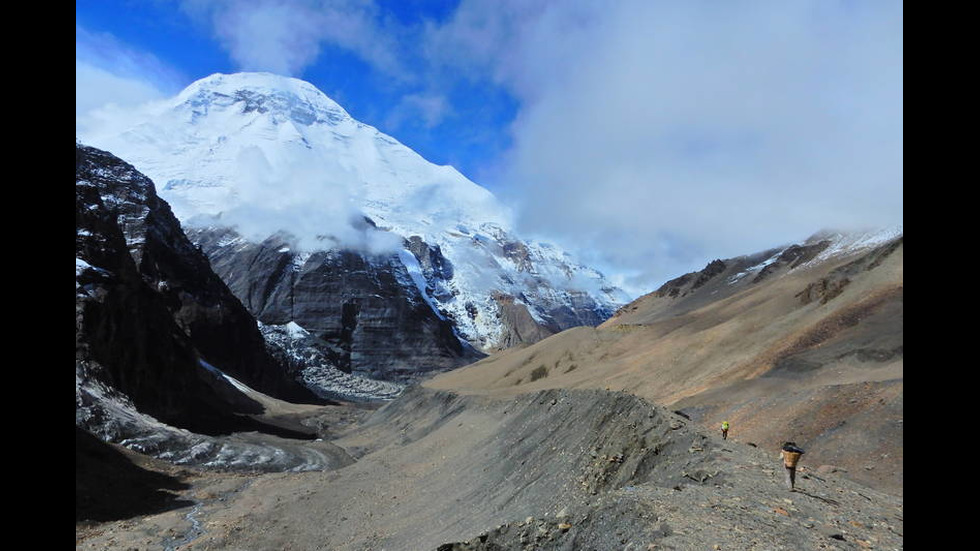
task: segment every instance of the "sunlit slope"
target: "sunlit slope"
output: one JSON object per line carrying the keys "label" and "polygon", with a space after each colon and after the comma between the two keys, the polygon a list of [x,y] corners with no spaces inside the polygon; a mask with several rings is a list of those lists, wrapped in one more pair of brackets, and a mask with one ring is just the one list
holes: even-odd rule
{"label": "sunlit slope", "polygon": [[758,265],[759,256],[729,260],[677,280],[623,308],[618,315],[597,328],[575,328],[526,348],[507,351],[428,381],[429,387],[479,393],[517,393],[544,388],[605,388],[623,390],[682,411],[709,427],[728,419],[732,424],[731,438],[770,447],[789,439],[811,447],[807,459],[814,468],[824,463],[848,470],[851,475],[901,493],[903,368],[903,238],[821,259],[813,241],[786,257],[787,249],[771,252],[773,257],[785,256],[745,275],[746,264]]}

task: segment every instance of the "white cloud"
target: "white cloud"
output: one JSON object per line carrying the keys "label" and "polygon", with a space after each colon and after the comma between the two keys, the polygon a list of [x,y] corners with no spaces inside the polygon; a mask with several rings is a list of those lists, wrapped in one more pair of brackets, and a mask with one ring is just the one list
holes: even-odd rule
{"label": "white cloud", "polygon": [[821,228],[901,224],[903,204],[902,117],[902,4],[810,1],[730,3],[706,2],[543,2],[466,0],[444,26],[430,28],[428,52],[436,62],[507,87],[522,104],[512,128],[514,146],[498,168],[512,195],[522,203],[524,228],[580,248],[595,261],[651,284],[700,267],[713,257],[733,256],[800,239]]}
{"label": "white cloud", "polygon": [[430,129],[442,123],[446,117],[452,114],[452,109],[446,97],[441,94],[412,93],[404,96],[397,106],[391,110],[386,122],[388,127],[395,129],[408,125],[417,126]]}
{"label": "white cloud", "polygon": [[91,32],[76,24],[75,56],[76,76],[76,133],[81,133],[108,110],[127,108],[163,98],[180,90],[184,78],[180,72],[165,64],[152,54],[129,47],[110,34]]}
{"label": "white cloud", "polygon": [[[413,83],[387,121],[393,127],[415,124],[430,128],[451,117],[462,120],[466,110],[449,102],[457,78],[504,87],[520,104],[510,129],[513,148],[493,165],[477,170],[497,181],[480,181],[519,206],[523,231],[561,244],[640,289],[703,266],[709,259],[737,255],[800,239],[822,227],[877,226],[903,222],[903,8],[901,2],[856,2],[817,0],[734,2],[621,0],[463,0],[447,20],[410,28],[399,24],[369,0],[307,1],[239,0],[181,0],[183,9],[212,31],[241,69],[300,75],[329,46],[349,51],[397,83]],[[92,106],[106,100],[125,106],[175,92],[183,80],[152,56],[126,48],[113,38],[76,29],[76,116],[82,125]]]}
{"label": "white cloud", "polygon": [[184,0],[181,5],[190,16],[209,25],[220,42],[240,69],[246,71],[266,71],[289,76],[300,76],[305,69],[316,61],[323,45],[336,46],[354,53],[373,67],[390,76],[405,78],[407,73],[398,58],[396,45],[390,29],[385,28],[384,20],[371,0],[337,0],[330,2],[310,0]]}
{"label": "white cloud", "polygon": [[136,105],[161,98],[163,94],[159,90],[144,80],[129,78],[114,74],[107,70],[76,59],[76,117],[84,116],[94,109],[110,104],[121,105]]}
{"label": "white cloud", "polygon": [[357,206],[360,202],[355,183],[358,179],[338,160],[322,158],[312,163],[308,157],[284,158],[273,164],[259,147],[251,146],[238,151],[234,194],[237,199],[222,207],[220,218],[222,223],[238,229],[245,237],[257,242],[283,230],[283,222],[288,220],[288,229],[298,250],[311,251],[338,246],[352,248],[375,254],[390,254],[401,246],[401,238],[394,234],[376,230],[365,222],[364,215]]}

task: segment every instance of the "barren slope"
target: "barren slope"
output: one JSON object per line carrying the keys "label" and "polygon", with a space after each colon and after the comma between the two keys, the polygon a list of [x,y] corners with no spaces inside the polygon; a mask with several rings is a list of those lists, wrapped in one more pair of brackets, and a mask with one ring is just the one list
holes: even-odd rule
{"label": "barren slope", "polygon": [[[331,450],[340,460],[323,463],[323,471],[255,473],[180,468],[94,445],[82,479],[76,475],[76,549],[181,549],[480,550],[667,549],[826,550],[903,548],[902,447],[902,241],[891,246],[807,268],[795,264],[806,252],[736,285],[723,284],[758,258],[712,267],[637,301],[601,327],[569,329],[528,348],[507,350],[467,368],[439,376],[373,412],[363,406],[296,407],[253,394],[265,423],[314,431],[325,441],[303,442]],[[777,448],[786,439],[806,447],[795,493],[785,489]],[[291,445],[284,439],[248,432],[227,437],[273,448]],[[722,440],[714,428],[724,418],[734,424],[728,441]],[[100,488],[115,488],[119,507],[111,508]],[[127,484],[108,484],[117,472]],[[92,465],[106,465],[110,471],[93,472]],[[80,487],[93,500],[79,501]],[[89,516],[79,519],[80,502]]]}
{"label": "barren slope", "polygon": [[358,461],[332,471],[254,475],[184,472],[178,492],[183,508],[76,529],[76,549],[328,549],[332,550],[541,549],[714,549],[815,549],[902,549],[903,515],[901,500],[860,486],[831,474],[822,476],[804,463],[795,493],[786,491],[775,451],[754,448],[699,431],[696,425],[658,406],[622,392],[552,390],[506,398],[459,395],[416,387],[334,443],[347,449]]}
{"label": "barren slope", "polygon": [[820,249],[801,247],[783,261],[743,277],[740,272],[758,258],[710,264],[702,273],[679,278],[659,291],[640,298],[598,328],[575,328],[528,347],[501,352],[470,366],[434,378],[425,384],[431,388],[470,393],[508,395],[548,388],[596,388],[622,390],[684,412],[710,430],[727,421],[732,422],[731,438],[772,448],[790,439],[813,451],[809,460],[846,470],[849,476],[894,493],[902,494],[903,334],[903,239],[879,247],[807,266]]}

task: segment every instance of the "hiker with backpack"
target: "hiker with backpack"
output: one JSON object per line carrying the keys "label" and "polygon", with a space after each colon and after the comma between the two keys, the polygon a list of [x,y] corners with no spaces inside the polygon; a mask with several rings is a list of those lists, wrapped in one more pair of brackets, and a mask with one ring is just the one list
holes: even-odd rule
{"label": "hiker with backpack", "polygon": [[803,449],[799,448],[794,442],[785,442],[781,449],[780,456],[783,462],[786,472],[786,482],[787,486],[790,491],[795,491],[795,480],[796,468],[801,455],[805,453]]}

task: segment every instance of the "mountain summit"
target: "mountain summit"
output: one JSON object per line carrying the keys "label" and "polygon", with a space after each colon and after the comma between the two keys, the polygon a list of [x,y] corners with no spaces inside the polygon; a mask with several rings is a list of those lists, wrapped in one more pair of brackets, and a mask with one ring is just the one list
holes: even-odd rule
{"label": "mountain summit", "polygon": [[[569,327],[600,324],[629,298],[595,270],[581,265],[557,247],[520,238],[513,232],[510,211],[489,192],[451,167],[434,165],[390,136],[352,118],[343,108],[306,81],[264,73],[216,74],[197,81],[175,97],[108,120],[99,131],[83,137],[86,142],[119,155],[152,179],[191,237],[208,254],[216,271],[263,325],[280,327],[293,323],[325,343],[327,353],[340,367],[384,378],[466,364],[482,353],[538,340]],[[404,336],[395,349],[383,345],[391,333]]]}
{"label": "mountain summit", "polygon": [[[396,140],[352,118],[343,108],[306,81],[265,73],[216,74],[195,82],[173,98],[147,107],[127,120],[115,122],[86,140],[121,153],[155,181],[182,221],[197,216],[227,216],[240,210],[276,217],[275,223],[300,238],[322,236],[322,221],[318,230],[300,225],[306,221],[292,218],[303,206],[320,207],[327,205],[332,215],[346,208],[363,213],[380,226],[405,234],[424,234],[434,226],[491,223],[508,226],[507,209],[485,189],[472,182],[451,167],[432,164]],[[239,219],[234,220],[248,229],[263,229]],[[345,245],[360,244],[342,239],[348,235],[334,235]]]}

